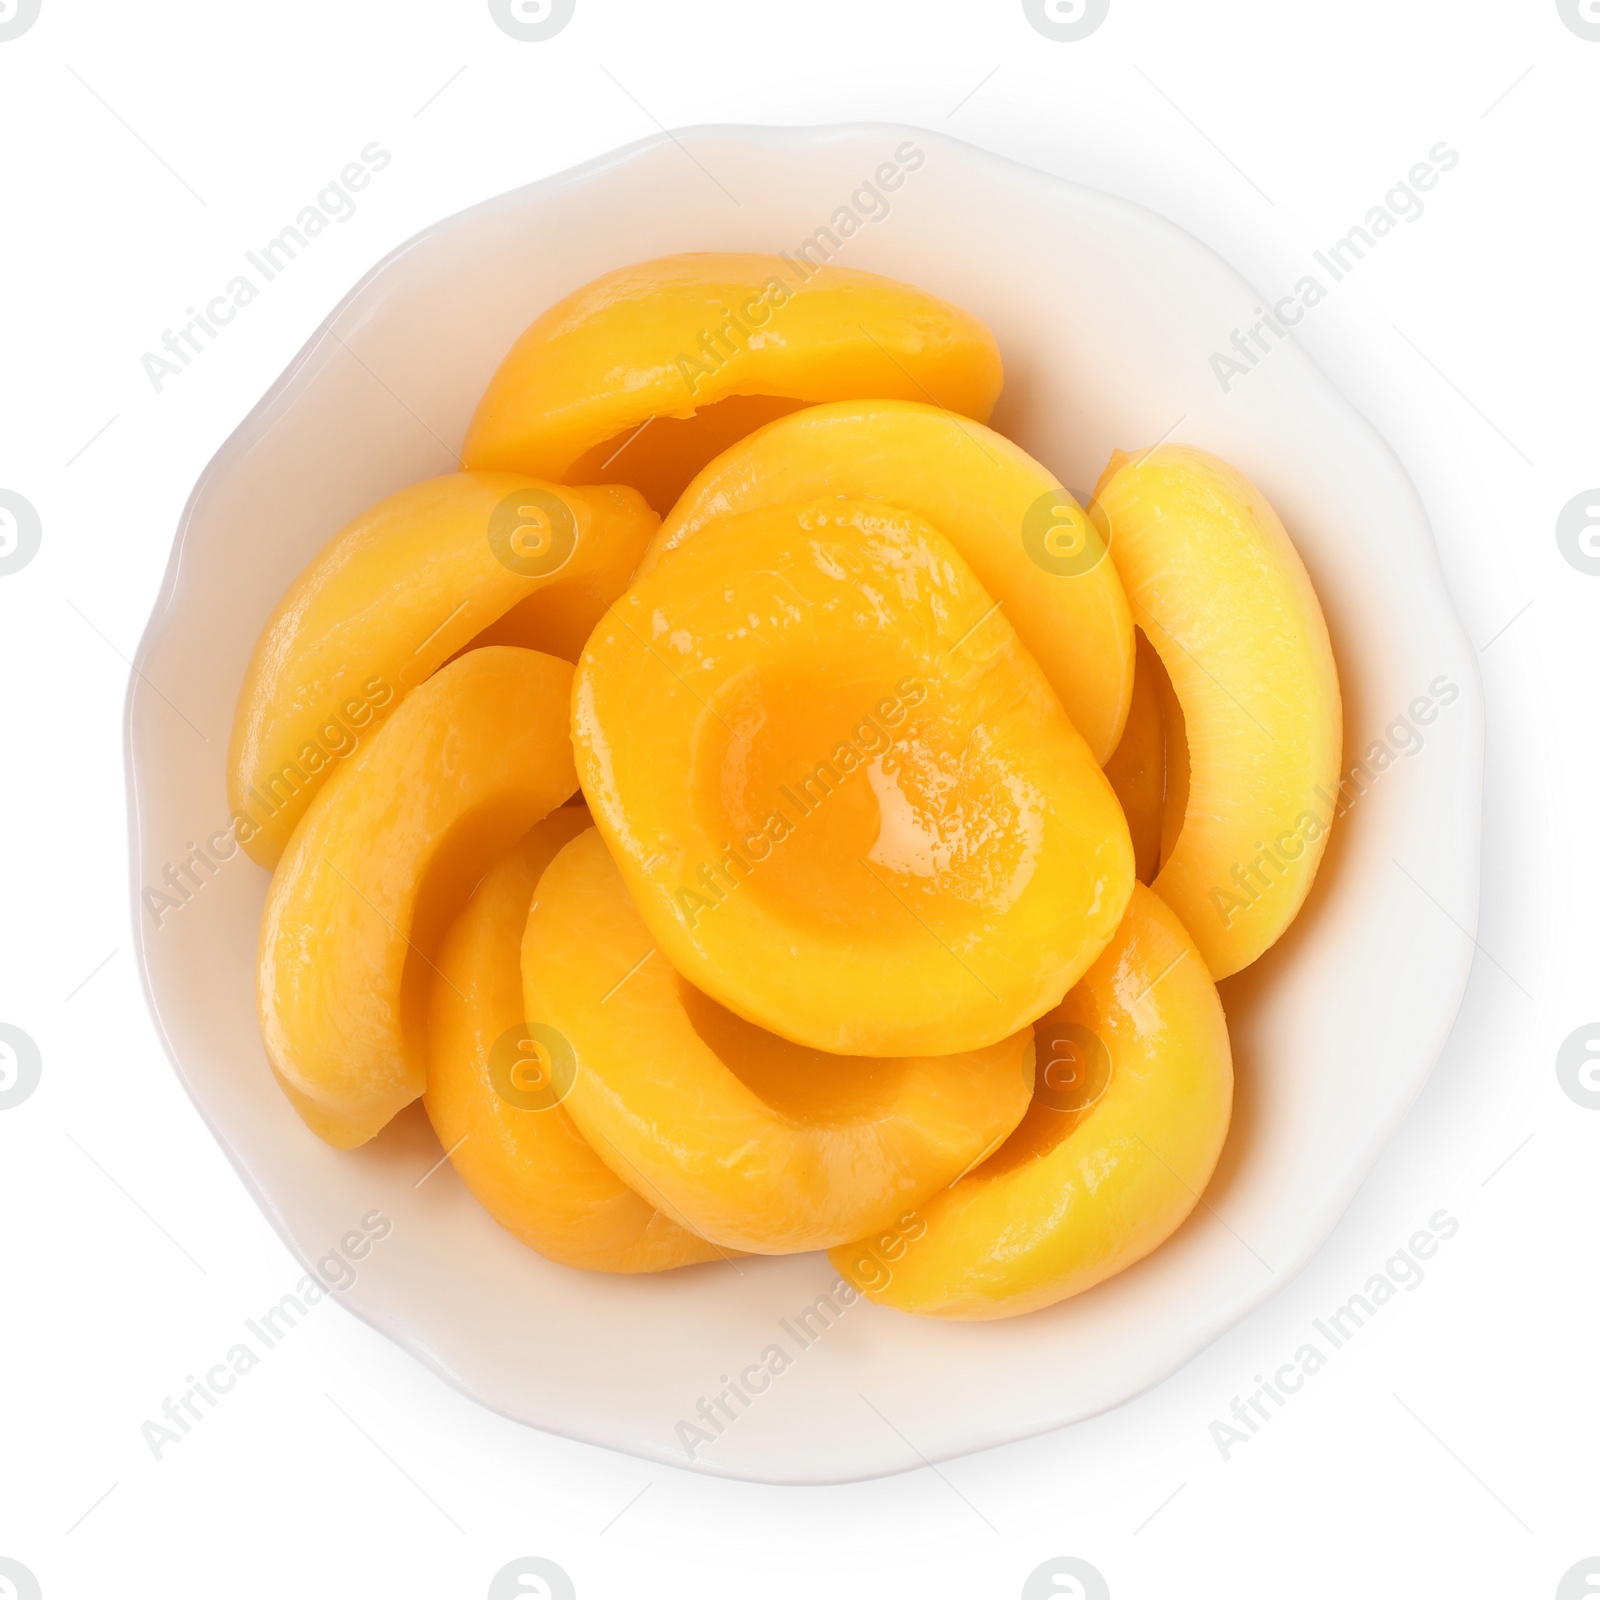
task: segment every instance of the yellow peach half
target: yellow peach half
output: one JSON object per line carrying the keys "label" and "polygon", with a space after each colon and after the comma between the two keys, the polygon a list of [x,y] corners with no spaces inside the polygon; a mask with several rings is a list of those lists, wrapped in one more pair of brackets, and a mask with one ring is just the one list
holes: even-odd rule
{"label": "yellow peach half", "polygon": [[427,972],[438,938],[486,868],[577,787],[567,722],[573,668],[539,652],[488,646],[449,664],[408,696],[380,730],[343,763],[310,804],[272,878],[259,937],[258,1002],[263,1041],[277,1079],[311,1130],[340,1149],[362,1144],[425,1089]]}
{"label": "yellow peach half", "polygon": [[640,577],[714,518],[770,505],[829,496],[884,501],[917,513],[951,540],[1034,657],[1098,761],[1104,764],[1121,737],[1134,684],[1133,628],[1120,581],[1097,530],[1055,476],[1012,442],[982,424],[927,404],[909,401],[853,400],[810,407],[769,424],[728,448],[700,473],[666,517],[639,570]]}
{"label": "yellow peach half", "polygon": [[317,791],[341,762],[376,732],[408,692],[502,616],[507,628],[481,642],[530,646],[575,659],[588,630],[624,587],[658,520],[637,494],[625,488],[567,488],[504,472],[451,474],[417,483],[379,502],[340,530],[288,589],[259,637],[237,703],[228,758],[228,795],[241,843],[260,864],[273,866]]}
{"label": "yellow peach half", "polygon": [[599,833],[589,830],[564,847],[539,880],[522,945],[525,1016],[567,1061],[560,1081],[571,1085],[563,1103],[592,1146],[628,1184],[696,1234],[741,1251],[775,1253],[822,1248],[877,1228],[949,1183],[1003,1141],[1027,1109],[1033,1074],[1031,1029],[980,1049],[946,1057],[836,1058],[779,1039],[738,1018],[686,983],[657,950]]}
{"label": "yellow peach half", "polygon": [[1324,617],[1304,566],[1272,506],[1244,476],[1216,457],[1191,447],[1164,444],[1136,458],[1117,452],[1101,477],[1090,510],[1108,541],[1137,623],[1160,656],[1180,708],[1187,764],[1187,793],[1181,828],[1153,886],[1178,913],[1218,979],[1249,965],[1281,936],[1305,900],[1326,844],[1342,750],[1340,689]]}
{"label": "yellow peach half", "polygon": [[697,253],[646,261],[602,275],[545,312],[520,336],[491,380],[470,425],[461,460],[468,469],[516,470],[559,481],[633,483],[663,512],[704,463],[743,434],[802,404],[859,397],[918,398],[985,421],[1001,389],[1001,363],[993,337],[977,318],[917,288],[868,272],[752,253]]}
{"label": "yellow peach half", "polygon": [[1231,1052],[1221,1003],[1196,946],[1172,911],[1143,885],[1136,887],[1118,934],[1059,1008],[1036,1024],[1036,1083],[1033,1101],[1017,1130],[986,1162],[888,1227],[831,1252],[830,1259],[844,1278],[871,1300],[903,1311],[960,1319],[994,1319],[1032,1311],[1080,1293],[1140,1260],[1171,1236],[1199,1201],[1225,1143],[1232,1102]]}
{"label": "yellow peach half", "polygon": [[615,1176],[585,1140],[560,1102],[569,1080],[554,1071],[548,1042],[525,1023],[520,948],[537,880],[556,853],[591,824],[583,807],[563,806],[550,813],[485,876],[439,946],[432,979],[425,1110],[463,1183],[499,1224],[539,1253],[568,1266],[623,1273],[661,1270],[715,1258],[716,1248],[677,1225]]}
{"label": "yellow peach half", "polygon": [[765,508],[712,521],[628,591],[589,640],[574,685],[574,739],[585,796],[656,943],[688,980],[752,1023],[820,1051],[875,1056],[957,1053],[1005,1039],[1057,1003],[1115,931],[1133,882],[1132,844],[1114,793],[1035,662],[950,542],[916,514],[880,503],[835,499]]}

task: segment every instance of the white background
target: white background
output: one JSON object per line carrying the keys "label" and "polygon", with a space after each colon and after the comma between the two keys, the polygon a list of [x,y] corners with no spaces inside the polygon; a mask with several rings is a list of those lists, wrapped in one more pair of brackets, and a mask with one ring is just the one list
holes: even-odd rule
{"label": "white background", "polygon": [[[1090,39],[1055,44],[1030,27],[1019,4],[580,0],[571,26],[543,44],[513,42],[482,3],[113,6],[46,0],[37,24],[0,48],[0,486],[27,496],[43,520],[40,555],[1,583],[0,1018],[38,1041],[41,1086],[0,1118],[0,1552],[27,1565],[45,1595],[484,1596],[497,1569],[524,1554],[558,1561],[582,1596],[1020,1595],[1030,1571],[1062,1554],[1093,1562],[1114,1596],[1551,1596],[1572,1564],[1600,1554],[1600,1398],[1595,1381],[1600,1115],[1563,1094],[1553,1067],[1559,1042],[1597,1017],[1595,683],[1600,581],[1562,560],[1553,531],[1562,505],[1600,482],[1597,164],[1600,48],[1564,26],[1554,0],[1478,3],[1119,0]],[[120,717],[128,670],[187,493],[208,458],[347,288],[389,250],[438,216],[668,127],[715,121],[800,123],[890,119],[937,129],[1146,203],[1187,227],[1276,294],[1442,139],[1461,163],[1301,329],[1304,343],[1407,461],[1430,512],[1453,597],[1480,655],[1488,708],[1483,889],[1471,986],[1435,1075],[1326,1248],[1279,1296],[1152,1393],[1093,1423],[864,1486],[797,1490],[724,1483],[530,1432],[481,1411],[336,1306],[320,1309],[179,1446],[155,1462],[139,1429],[299,1275],[186,1100],[151,1030],[130,957]],[[359,202],[159,395],[139,362],[372,139],[395,157]],[[1208,1430],[1442,1206],[1461,1223],[1426,1271],[1228,1461]],[[1440,941],[1463,939],[1471,904],[1440,911]]]}

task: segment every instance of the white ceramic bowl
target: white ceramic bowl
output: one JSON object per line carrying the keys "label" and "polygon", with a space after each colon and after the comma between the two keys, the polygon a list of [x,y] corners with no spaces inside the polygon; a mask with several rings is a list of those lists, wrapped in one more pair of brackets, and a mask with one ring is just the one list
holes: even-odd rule
{"label": "white ceramic bowl", "polygon": [[[1248,284],[1199,242],[1148,211],[909,127],[854,126],[816,130],[712,128],[649,141],[450,217],[394,252],[347,297],[208,466],[188,503],[129,691],[127,730],[136,944],[151,1008],[179,1076],[288,1247],[310,1265],[375,1209],[394,1224],[342,1298],[349,1307],[485,1406],[544,1429],[706,1472],[767,1481],[834,1482],[893,1472],[1083,1419],[1154,1385],[1293,1276],[1332,1229],[1440,1052],[1465,983],[1471,946],[1447,931],[1429,893],[1476,906],[1482,719],[1476,663],[1447,599],[1422,506],[1395,457],[1296,347],[1280,346],[1225,395],[1208,359],[1261,303]],[[824,1256],[747,1260],[641,1279],[582,1274],[543,1261],[496,1227],[445,1166],[416,1186],[441,1153],[417,1106],[360,1152],[336,1153],[307,1133],[270,1078],[256,1029],[252,970],[267,875],[238,853],[157,924],[140,892],[225,825],[224,760],[233,702],[256,633],[289,580],[345,520],[385,493],[449,467],[479,393],[516,334],[546,306],[607,268],[676,251],[790,249],[834,226],[837,262],[913,280],[981,316],[997,335],[1008,376],[995,423],[1077,488],[1092,485],[1110,451],[1170,437],[1216,450],[1252,477],[1281,512],[1322,596],[1343,678],[1347,764],[1382,739],[1392,759],[1340,824],[1306,912],[1277,949],[1224,987],[1239,1076],[1235,1126],[1204,1204],[1165,1247],[1124,1275],[1059,1307],[1008,1322],[947,1325],[866,1305],[799,1316],[836,1282]],[[697,1407],[776,1347],[789,1363],[749,1404]],[[1413,739],[1394,722],[1443,678],[1458,692]],[[885,163],[898,163],[898,186],[863,189]],[[205,742],[160,691],[179,697]]]}

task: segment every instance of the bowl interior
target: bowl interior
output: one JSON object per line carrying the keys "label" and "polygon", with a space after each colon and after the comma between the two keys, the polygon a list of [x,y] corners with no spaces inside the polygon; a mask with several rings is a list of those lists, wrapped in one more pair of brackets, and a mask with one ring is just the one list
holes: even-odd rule
{"label": "bowl interior", "polygon": [[[1326,1237],[1441,1050],[1465,982],[1470,944],[1442,936],[1430,891],[1475,904],[1482,712],[1474,660],[1448,603],[1422,506],[1393,455],[1294,345],[1279,345],[1226,390],[1211,361],[1262,302],[1232,269],[1183,231],[1136,207],[917,129],[874,126],[818,130],[702,129],[647,142],[448,219],[398,250],[350,294],[208,466],[189,503],[130,688],[127,726],[136,943],[154,1015],[184,1084],[263,1208],[298,1257],[315,1264],[375,1210],[393,1223],[340,1298],[482,1404],[539,1427],[707,1472],[781,1482],[841,1481],[905,1468],[945,1457],[1087,1417],[1156,1383],[1282,1283]],[[239,852],[204,869],[190,856],[228,828],[223,769],[233,702],[256,634],[287,583],[340,525],[379,496],[452,466],[474,403],[510,342],[541,309],[602,271],[629,261],[691,249],[800,250],[916,282],[984,317],[999,339],[1008,379],[994,422],[1078,490],[1091,487],[1110,452],[1170,438],[1216,450],[1252,477],[1279,510],[1315,580],[1332,632],[1346,702],[1346,768],[1364,762],[1363,792],[1339,823],[1312,901],[1281,945],[1223,988],[1239,1074],[1235,1128],[1205,1202],[1169,1244],[1129,1272],[1057,1308],[1003,1323],[944,1325],[846,1301],[824,1256],[747,1260],[636,1280],[584,1274],[546,1263],[496,1227],[444,1166],[418,1186],[441,1152],[417,1106],[359,1153],[332,1152],[306,1132],[270,1079],[257,1031],[253,984],[256,932],[268,876]],[[782,1372],[729,1414],[700,1402],[763,1363]]]}

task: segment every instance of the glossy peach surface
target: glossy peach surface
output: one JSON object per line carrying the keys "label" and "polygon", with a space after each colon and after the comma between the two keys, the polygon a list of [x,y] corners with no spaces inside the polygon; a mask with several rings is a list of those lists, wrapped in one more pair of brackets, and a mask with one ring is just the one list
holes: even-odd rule
{"label": "glossy peach surface", "polygon": [[1121,737],[1134,685],[1134,630],[1121,582],[1097,530],[1052,473],[1005,437],[966,417],[918,401],[854,400],[810,407],[767,425],[728,448],[700,473],[665,518],[639,570],[640,577],[715,518],[774,504],[831,496],[878,500],[913,511],[943,533],[966,561],[1039,665],[1098,761],[1104,764]]}
{"label": "glossy peach surface", "polygon": [[1099,482],[1092,509],[1110,545],[1137,623],[1160,656],[1182,710],[1188,773],[1182,828],[1153,886],[1184,921],[1216,978],[1249,965],[1283,933],[1309,892],[1333,819],[1342,737],[1341,696],[1327,629],[1306,569],[1272,507],[1247,478],[1217,458],[1190,446],[1163,445],[1136,458],[1115,454]]}
{"label": "glossy peach surface", "polygon": [[339,768],[308,808],[272,878],[259,935],[258,1001],[263,1042],[277,1079],[313,1132],[340,1149],[362,1144],[425,1088],[425,1012],[429,958],[447,924],[486,868],[576,788],[567,723],[572,667],[536,652],[489,646],[448,665],[410,694],[384,726]]}
{"label": "glossy peach surface", "polygon": [[[749,429],[798,404],[859,397],[926,399],[964,415],[987,419],[1001,387],[1001,364],[993,337],[978,319],[918,288],[868,272],[751,253],[695,253],[642,262],[605,274],[549,309],[523,333],[493,376],[470,425],[461,460],[467,469],[520,471],[561,481],[596,482],[604,469],[649,491],[663,512],[698,468]],[[654,418],[666,423],[663,446],[631,437]]]}
{"label": "glossy peach surface", "polygon": [[896,1309],[952,1318],[991,1319],[1035,1310],[1086,1290],[1142,1258],[1171,1235],[1199,1202],[1227,1134],[1232,1100],[1231,1052],[1221,1003],[1198,950],[1177,918],[1153,892],[1137,885],[1118,934],[1062,1005],[1036,1025],[1036,1086],[1028,1113],[1012,1136],[983,1164],[882,1231],[830,1252],[834,1267],[869,1299]]}
{"label": "glossy peach surface", "polygon": [[657,950],[599,833],[591,830],[564,847],[539,882],[522,947],[526,1017],[571,1049],[571,1089],[563,1104],[594,1147],[621,1177],[665,1212],[718,1244],[764,1254],[821,1248],[881,1225],[950,1182],[1005,1138],[1026,1110],[1033,1071],[1030,1029],[961,1055],[899,1059],[832,1058],[761,1031],[692,988]]}
{"label": "glossy peach surface", "polygon": [[228,801],[238,838],[255,861],[273,866],[312,799],[331,773],[393,714],[403,697],[500,617],[502,629],[476,642],[516,644],[575,659],[589,626],[622,590],[657,521],[636,493],[624,488],[568,489],[510,473],[458,473],[422,481],[381,501],[341,529],[287,590],[259,638],[237,702],[228,757]]}
{"label": "glossy peach surface", "polygon": [[1129,714],[1120,742],[1103,768],[1125,814],[1135,852],[1136,874],[1140,882],[1150,884],[1159,869],[1168,769],[1163,707],[1162,669],[1158,658],[1141,629],[1137,632],[1136,671]]}
{"label": "glossy peach surface", "polygon": [[814,1048],[842,1054],[899,1055],[973,1049],[1010,1036],[1056,1003],[1114,933],[1133,881],[1133,852],[1115,795],[1036,664],[949,541],[918,516],[877,502],[832,500],[754,510],[710,523],[629,590],[589,641],[574,684],[574,737],[585,795],[656,943],[686,978],[750,1021]]}
{"label": "glossy peach surface", "polygon": [[716,1258],[718,1251],[662,1214],[614,1175],[585,1140],[561,1103],[570,1082],[552,1056],[548,1039],[527,1029],[520,962],[522,939],[538,878],[558,851],[591,824],[582,806],[562,806],[553,811],[489,871],[451,927],[436,956],[428,1023],[426,1110],[440,1142],[466,1186],[496,1221],[532,1248],[563,1265],[612,1272],[654,1271]]}

